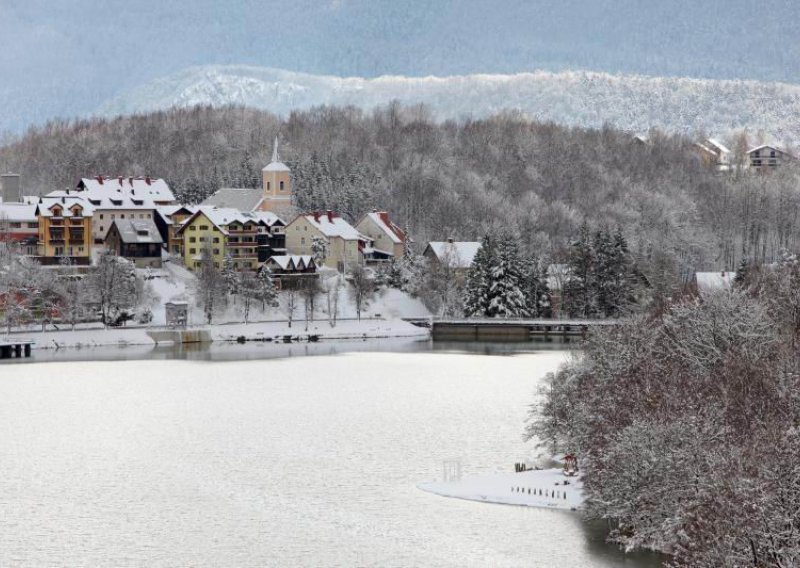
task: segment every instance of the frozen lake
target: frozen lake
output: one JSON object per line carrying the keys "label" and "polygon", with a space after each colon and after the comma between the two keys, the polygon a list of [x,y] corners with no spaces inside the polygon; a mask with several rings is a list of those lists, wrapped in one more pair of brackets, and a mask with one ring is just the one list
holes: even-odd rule
{"label": "frozen lake", "polygon": [[465,475],[512,469],[514,461],[531,455],[520,436],[528,406],[541,376],[557,367],[567,353],[555,351],[499,356],[431,350],[429,344],[387,352],[355,352],[333,355],[219,362],[200,355],[182,360],[64,361],[0,366],[0,565],[205,566],[520,566],[638,567],[659,565],[652,555],[625,555],[604,543],[601,527],[587,525],[574,513],[478,503],[444,498],[417,490],[416,483],[440,477],[444,459],[460,458]]}

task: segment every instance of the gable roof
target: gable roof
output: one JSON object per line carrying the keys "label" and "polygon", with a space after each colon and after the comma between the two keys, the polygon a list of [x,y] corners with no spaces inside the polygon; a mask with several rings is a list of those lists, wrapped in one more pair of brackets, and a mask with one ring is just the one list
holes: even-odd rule
{"label": "gable roof", "polygon": [[37,215],[45,217],[53,217],[52,209],[57,206],[62,207],[62,217],[72,217],[72,209],[77,204],[82,210],[81,217],[88,217],[92,216],[94,209],[92,205],[79,197],[55,197],[45,196],[40,198],[36,208]]}
{"label": "gable roof", "polygon": [[203,215],[225,235],[228,235],[227,226],[232,223],[236,222],[244,224],[248,222],[259,223],[259,219],[251,212],[244,212],[231,208],[222,208],[201,206],[188,218],[182,223],[176,234],[181,234],[199,215]]}
{"label": "gable roof", "polygon": [[388,212],[384,211],[374,211],[367,214],[358,225],[361,225],[365,218],[370,220],[383,232],[389,237],[394,244],[400,244],[405,241],[406,235],[402,229],[391,221]]}
{"label": "gable roof", "polygon": [[274,213],[269,211],[252,211],[254,216],[268,227],[272,227],[276,225],[281,226],[285,226],[286,224],[283,220]]}
{"label": "gable roof", "polygon": [[717,153],[724,154],[731,154],[730,150],[724,145],[717,140],[712,138],[706,139],[706,145],[711,147],[712,149],[716,149]]}
{"label": "gable roof", "polygon": [[449,265],[457,268],[466,268],[470,267],[477,253],[481,246],[481,242],[463,242],[445,241],[443,242],[429,242],[426,248],[426,253],[429,249],[439,262],[448,261]]}
{"label": "gable roof", "polygon": [[778,146],[769,144],[763,144],[753,148],[747,151],[748,155],[760,150],[767,149],[774,150],[779,153],[791,157],[795,157],[786,150]]}
{"label": "gable roof", "polygon": [[328,212],[324,213],[319,213],[300,215],[293,220],[289,225],[295,223],[298,219],[303,218],[326,237],[339,237],[345,240],[356,240],[369,241],[370,239],[362,234],[355,228],[342,218],[333,212]]}
{"label": "gable roof", "polygon": [[155,224],[152,220],[119,219],[115,219],[107,231],[111,232],[111,227],[115,226],[120,236],[121,241],[126,244],[162,244],[163,241]]}
{"label": "gable roof", "polygon": [[267,264],[273,264],[283,270],[289,271],[300,270],[304,270],[308,268],[316,268],[316,263],[311,255],[279,255],[270,257],[267,261]]}
{"label": "gable roof", "polygon": [[259,189],[235,188],[221,188],[202,202],[200,206],[211,206],[237,209],[243,211],[251,211],[255,210],[264,198],[263,190]]}

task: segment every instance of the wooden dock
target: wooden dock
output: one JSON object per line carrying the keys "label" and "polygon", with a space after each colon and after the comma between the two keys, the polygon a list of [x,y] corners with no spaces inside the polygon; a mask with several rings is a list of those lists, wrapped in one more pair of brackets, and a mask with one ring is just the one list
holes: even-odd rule
{"label": "wooden dock", "polygon": [[584,340],[592,328],[617,324],[616,320],[566,320],[544,319],[454,319],[423,318],[407,321],[431,329],[434,340],[457,341],[489,341],[512,342],[534,341],[553,342],[567,342]]}
{"label": "wooden dock", "polygon": [[29,339],[14,339],[6,337],[0,337],[0,359],[30,357],[32,348],[34,341]]}

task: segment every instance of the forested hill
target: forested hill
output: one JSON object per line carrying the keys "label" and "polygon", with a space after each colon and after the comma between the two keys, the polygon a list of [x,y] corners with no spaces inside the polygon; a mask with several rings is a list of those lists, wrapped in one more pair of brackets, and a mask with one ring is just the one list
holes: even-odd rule
{"label": "forested hill", "polygon": [[[401,225],[408,223],[418,243],[442,238],[477,239],[489,229],[504,228],[517,233],[525,249],[557,261],[585,219],[591,226],[621,227],[651,284],[673,290],[696,269],[733,269],[745,255],[752,260],[775,258],[782,247],[797,249],[800,242],[800,197],[796,172],[788,166],[770,176],[716,176],[694,160],[689,139],[652,133],[650,145],[634,142],[631,135],[608,128],[597,130],[573,128],[529,121],[514,115],[500,115],[489,119],[436,123],[424,109],[391,105],[368,113],[352,108],[326,108],[294,113],[285,121],[267,112],[239,107],[178,109],[124,118],[57,123],[30,130],[24,137],[0,150],[0,171],[19,171],[27,194],[74,186],[80,177],[97,174],[163,176],[183,199],[194,202],[220,187],[258,187],[261,168],[269,161],[273,136],[281,135],[281,157],[292,167],[300,209],[336,209],[351,219],[374,207],[387,208]],[[731,146],[740,152],[748,142],[731,139]]]}

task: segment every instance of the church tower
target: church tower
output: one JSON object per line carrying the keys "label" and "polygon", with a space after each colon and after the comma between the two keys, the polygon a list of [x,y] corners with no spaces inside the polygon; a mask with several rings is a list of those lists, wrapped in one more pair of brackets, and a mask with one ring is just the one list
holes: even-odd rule
{"label": "church tower", "polygon": [[291,200],[292,192],[290,169],[284,163],[280,162],[278,151],[278,139],[276,135],[274,143],[272,160],[262,171],[262,179],[264,196],[268,199]]}

